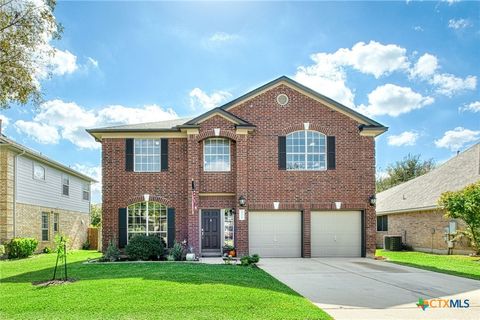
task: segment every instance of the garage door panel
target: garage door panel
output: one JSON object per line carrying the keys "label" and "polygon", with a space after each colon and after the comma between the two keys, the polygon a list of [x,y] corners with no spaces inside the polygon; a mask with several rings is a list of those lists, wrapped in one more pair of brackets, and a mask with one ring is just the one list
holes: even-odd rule
{"label": "garage door panel", "polygon": [[256,253],[263,257],[301,257],[301,216],[300,212],[288,212],[277,211],[273,212],[249,212],[249,250],[251,254]]}
{"label": "garage door panel", "polygon": [[361,211],[316,211],[311,213],[311,249],[312,257],[361,257]]}

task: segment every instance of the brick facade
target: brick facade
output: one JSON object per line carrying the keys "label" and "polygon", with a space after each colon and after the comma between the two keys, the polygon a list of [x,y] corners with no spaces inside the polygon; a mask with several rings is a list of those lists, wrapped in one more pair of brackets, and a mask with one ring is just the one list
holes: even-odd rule
{"label": "brick facade", "polygon": [[[169,138],[169,170],[165,172],[151,173],[126,172],[125,167],[125,138],[102,138],[103,192],[103,242],[105,247],[109,239],[118,238],[118,209],[130,205],[128,199],[145,193],[163,197],[176,209],[176,241],[186,240],[199,251],[199,211],[192,212],[190,187],[192,179],[196,182],[197,191],[214,194],[210,196],[201,196],[197,193],[199,208],[235,208],[238,213],[238,199],[242,194],[247,200],[246,219],[241,222],[235,214],[235,239],[237,251],[240,255],[248,253],[248,210],[273,210],[273,201],[280,201],[280,210],[303,210],[304,222],[304,256],[310,257],[310,210],[332,210],[334,201],[342,201],[342,209],[356,209],[365,211],[365,242],[367,255],[373,255],[375,249],[376,219],[374,207],[369,206],[369,197],[375,193],[375,137],[360,135],[358,127],[360,123],[289,86],[283,84],[269,89],[227,111],[257,127],[251,132],[238,132],[232,122],[219,115],[215,115],[201,122],[197,132],[193,131],[182,138]],[[336,136],[336,169],[321,171],[287,171],[278,169],[278,136],[303,129],[305,122],[310,123],[310,129],[319,131],[328,136]],[[203,140],[214,135],[214,128],[220,128],[220,137],[228,137],[231,141],[231,171],[226,173],[203,173]],[[282,107],[276,103],[276,96],[283,92],[289,96],[289,104]]]}
{"label": "brick facade", "polygon": [[[59,218],[59,227],[58,234],[64,235],[68,237],[68,244],[70,249],[81,249],[83,244],[87,239],[87,229],[90,222],[90,218],[89,214],[73,211],[59,209],[26,204],[17,203],[16,208],[16,237],[32,237],[38,240],[39,244],[37,250],[40,251],[47,246],[52,250],[55,246],[54,240],[56,233],[53,226],[54,218],[54,214],[57,213]],[[49,237],[48,241],[42,241],[42,213],[45,212],[49,214]]]}
{"label": "brick facade", "polygon": [[[448,227],[450,219],[445,218],[445,210],[437,209],[439,210],[418,211],[390,214],[388,216],[388,231],[377,232],[377,245],[379,248],[383,247],[383,235],[398,235],[402,236],[402,241],[407,244],[413,247],[414,250],[419,251],[446,254],[448,250],[447,244],[444,238],[444,228]],[[453,254],[463,254],[473,252],[466,237],[456,242],[454,247]],[[457,219],[457,230],[465,229],[465,223],[461,220]]]}
{"label": "brick facade", "polygon": [[15,153],[6,148],[1,147],[0,150],[0,244],[5,242],[13,238],[13,231],[14,227],[13,222],[14,192],[14,161]]}

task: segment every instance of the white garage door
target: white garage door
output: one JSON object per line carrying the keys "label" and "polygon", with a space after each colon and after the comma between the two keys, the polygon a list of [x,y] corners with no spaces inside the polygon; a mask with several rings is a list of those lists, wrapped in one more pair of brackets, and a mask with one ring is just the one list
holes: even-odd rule
{"label": "white garage door", "polygon": [[249,250],[250,254],[258,254],[262,257],[301,257],[301,216],[300,212],[290,212],[275,211],[271,212],[249,212]]}
{"label": "white garage door", "polygon": [[311,213],[311,257],[361,257],[361,211],[315,211]]}

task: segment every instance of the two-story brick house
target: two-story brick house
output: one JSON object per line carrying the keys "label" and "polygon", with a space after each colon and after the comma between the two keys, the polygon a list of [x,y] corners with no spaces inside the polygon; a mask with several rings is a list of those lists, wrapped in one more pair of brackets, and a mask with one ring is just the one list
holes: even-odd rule
{"label": "two-story brick house", "polygon": [[165,238],[169,247],[176,241],[187,240],[197,253],[204,255],[219,255],[224,244],[234,244],[240,255],[257,253],[264,257],[364,256],[373,254],[375,249],[376,215],[372,202],[375,192],[375,137],[388,129],[384,126],[286,77],[281,77],[254,90],[220,107],[211,110],[195,118],[103,128],[88,130],[102,145],[103,187],[103,245],[116,238],[120,247],[125,246],[131,236],[137,233],[157,234]]}

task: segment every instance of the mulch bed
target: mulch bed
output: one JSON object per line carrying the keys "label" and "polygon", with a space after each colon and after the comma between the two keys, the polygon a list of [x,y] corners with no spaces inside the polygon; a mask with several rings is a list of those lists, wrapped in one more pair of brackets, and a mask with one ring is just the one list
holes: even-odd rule
{"label": "mulch bed", "polygon": [[75,282],[76,280],[77,279],[69,278],[67,280],[63,280],[57,279],[53,280],[41,281],[32,282],[33,285],[36,286],[41,287],[45,287],[59,285],[63,285]]}

